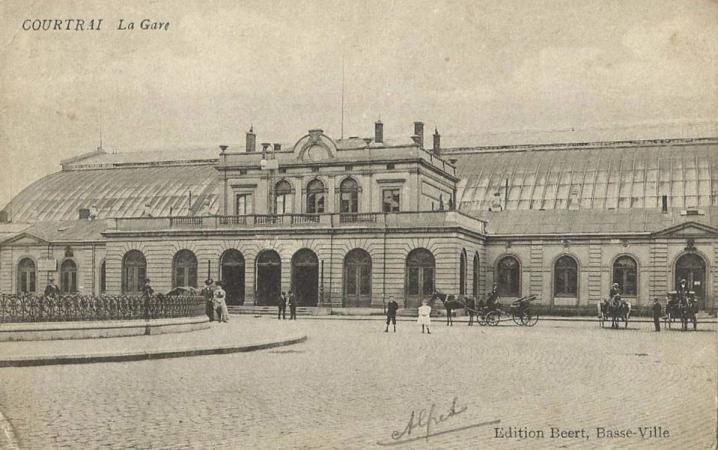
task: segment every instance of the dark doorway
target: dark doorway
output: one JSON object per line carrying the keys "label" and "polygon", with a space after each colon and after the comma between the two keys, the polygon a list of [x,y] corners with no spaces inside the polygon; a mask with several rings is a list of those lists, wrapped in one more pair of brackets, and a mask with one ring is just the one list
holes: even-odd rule
{"label": "dark doorway", "polygon": [[700,309],[705,309],[705,282],[706,276],[705,274],[706,268],[704,260],[697,254],[688,253],[680,257],[676,263],[675,272],[675,280],[674,289],[677,290],[681,279],[686,279],[688,288],[694,292]]}
{"label": "dark doorway", "polygon": [[427,249],[419,248],[411,251],[407,257],[406,266],[406,294],[405,307],[416,307],[421,306],[423,300],[429,300],[433,297],[434,287],[435,261],[433,255]]}
{"label": "dark doorway", "polygon": [[292,261],[292,289],[299,306],[316,306],[318,303],[318,294],[319,268],[318,259],[315,253],[308,249],[303,249],[294,254]]}
{"label": "dark doorway", "polygon": [[266,306],[276,306],[281,292],[281,259],[278,253],[273,250],[264,250],[257,255],[256,264],[256,304]]}
{"label": "dark doorway", "polygon": [[227,303],[233,305],[243,305],[245,298],[245,261],[243,255],[238,250],[230,249],[224,252],[221,257],[221,269],[220,278],[227,296]]}
{"label": "dark doorway", "polygon": [[346,255],[344,265],[344,276],[345,306],[369,306],[371,303],[371,279],[372,271],[370,255],[362,249],[357,248],[351,251]]}

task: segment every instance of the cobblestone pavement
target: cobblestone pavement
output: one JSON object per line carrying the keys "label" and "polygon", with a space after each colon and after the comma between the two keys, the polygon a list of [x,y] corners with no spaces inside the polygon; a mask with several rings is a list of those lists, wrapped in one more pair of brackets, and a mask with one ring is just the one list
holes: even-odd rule
{"label": "cobblestone pavement", "polygon": [[[398,333],[384,333],[382,321],[310,320],[278,323],[270,318],[241,317],[235,320],[254,321],[253,326],[305,332],[310,340],[293,346],[250,353],[138,362],[0,369],[0,410],[6,416],[21,448],[380,448],[406,428],[413,410],[416,423],[423,409],[435,408],[430,433],[458,430],[396,445],[392,448],[714,448],[716,432],[716,372],[718,365],[715,324],[710,331],[652,333],[649,324],[636,324],[627,330],[599,329],[596,323],[542,322],[532,329],[508,325],[493,328],[459,325],[449,328],[436,322],[431,335],[422,334],[415,323],[399,322]],[[543,439],[497,438],[497,427],[542,431]],[[551,426],[566,431],[584,429],[589,438],[551,438]],[[633,430],[634,437],[597,438],[597,426],[612,430]],[[670,437],[642,439],[638,427],[656,425]],[[427,427],[419,426],[400,440],[424,436]],[[470,425],[500,419],[497,425],[474,427]]]}

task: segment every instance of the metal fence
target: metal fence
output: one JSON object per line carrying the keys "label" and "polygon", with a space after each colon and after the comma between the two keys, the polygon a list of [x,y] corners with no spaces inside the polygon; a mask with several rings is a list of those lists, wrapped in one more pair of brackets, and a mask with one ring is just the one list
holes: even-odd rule
{"label": "metal fence", "polygon": [[47,297],[28,294],[16,295],[3,293],[0,297],[0,323],[17,322],[49,322],[154,319],[198,316],[205,313],[205,301],[203,297],[186,295],[180,296],[171,296],[157,295],[147,298],[141,296],[113,295],[102,296],[74,295],[55,297]]}

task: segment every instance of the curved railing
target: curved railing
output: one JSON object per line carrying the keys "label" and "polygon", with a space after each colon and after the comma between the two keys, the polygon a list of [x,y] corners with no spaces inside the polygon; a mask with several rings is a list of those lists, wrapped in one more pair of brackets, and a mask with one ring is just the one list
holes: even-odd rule
{"label": "curved railing", "polygon": [[29,294],[1,294],[0,299],[0,322],[49,322],[153,319],[200,316],[205,313],[205,301],[203,297],[190,295],[176,296],[155,295],[148,298],[140,296],[116,295],[91,296],[87,295],[71,295],[56,297],[48,297]]}

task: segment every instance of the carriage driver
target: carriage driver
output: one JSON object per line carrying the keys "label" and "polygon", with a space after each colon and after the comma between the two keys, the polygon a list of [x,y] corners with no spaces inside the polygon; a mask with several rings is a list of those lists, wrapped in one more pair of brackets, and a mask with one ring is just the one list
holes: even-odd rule
{"label": "carriage driver", "polygon": [[688,293],[689,293],[689,290],[686,279],[681,279],[679,284],[677,288],[677,295],[678,299],[681,304],[686,302]]}
{"label": "carriage driver", "polygon": [[487,300],[487,308],[491,311],[495,310],[497,305],[498,295],[497,285],[498,284],[494,283],[492,289],[489,294]]}
{"label": "carriage driver", "polygon": [[618,283],[613,283],[609,293],[609,299],[612,301],[617,294],[620,298],[621,292],[621,291],[620,287]]}

